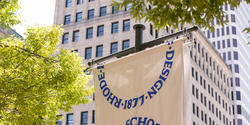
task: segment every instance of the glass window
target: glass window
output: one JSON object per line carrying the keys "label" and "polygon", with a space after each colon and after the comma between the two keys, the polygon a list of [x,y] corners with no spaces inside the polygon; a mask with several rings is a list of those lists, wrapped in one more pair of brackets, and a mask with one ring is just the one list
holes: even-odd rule
{"label": "glass window", "polygon": [[233,39],[233,47],[237,47],[237,39]]}
{"label": "glass window", "polygon": [[125,6],[125,11],[127,11],[132,7],[132,3],[130,3]]}
{"label": "glass window", "polygon": [[73,122],[73,118],[74,120],[73,114],[67,114],[67,119],[66,124],[69,125],[73,125],[74,123]]}
{"label": "glass window", "polygon": [[[155,38],[158,38],[158,32],[159,31],[155,30]],[[178,37],[178,36],[177,35],[177,37]]]}
{"label": "glass window", "polygon": [[89,0],[89,2],[95,1],[93,0]]}
{"label": "glass window", "polygon": [[65,7],[71,7],[72,5],[72,0],[66,0]]}
{"label": "glass window", "polygon": [[119,11],[117,7],[118,6],[112,6],[112,14],[118,13]]}
{"label": "glass window", "polygon": [[228,60],[231,60],[231,52],[229,50],[228,55]]}
{"label": "glass window", "polygon": [[130,29],[130,20],[124,20],[123,23],[123,31],[129,31]]}
{"label": "glass window", "polygon": [[129,40],[124,40],[122,44],[122,50],[126,49],[130,47],[130,43]]}
{"label": "glass window", "polygon": [[75,42],[79,41],[79,30],[75,31],[73,31],[73,42]]}
{"label": "glass window", "polygon": [[207,38],[210,38],[210,33],[211,32],[207,31]]}
{"label": "glass window", "polygon": [[91,59],[92,55],[92,48],[90,46],[89,48],[85,48],[85,59]]}
{"label": "glass window", "polygon": [[77,5],[84,3],[83,2],[83,0],[77,0]]}
{"label": "glass window", "polygon": [[96,57],[100,57],[103,56],[103,45],[100,45],[96,47]]}
{"label": "glass window", "polygon": [[104,34],[104,25],[100,25],[102,26],[98,26],[97,31],[97,36],[103,36]]}
{"label": "glass window", "polygon": [[217,48],[220,49],[220,41],[217,41]]}
{"label": "glass window", "polygon": [[227,47],[231,47],[230,40],[231,39],[227,39]]}
{"label": "glass window", "polygon": [[231,14],[231,22],[236,22],[235,19],[235,15],[233,14]]}
{"label": "glass window", "polygon": [[241,105],[237,105],[237,114],[242,114],[241,107]]}
{"label": "glass window", "polygon": [[113,24],[112,22],[112,27],[111,32],[112,34],[117,33],[118,33],[118,22],[114,22]]}
{"label": "glass window", "polygon": [[228,22],[229,22],[228,15],[225,16],[225,21]]}
{"label": "glass window", "polygon": [[230,9],[233,10],[234,10],[234,8],[231,4],[230,6]]}
{"label": "glass window", "polygon": [[238,125],[243,125],[242,120],[243,119],[237,119]]}
{"label": "glass window", "polygon": [[227,12],[228,8],[227,4],[225,4],[225,5],[225,9]]}
{"label": "glass window", "polygon": [[232,26],[232,34],[236,35],[236,27],[234,26]]}
{"label": "glass window", "polygon": [[236,91],[236,98],[237,100],[241,100],[241,96],[240,91]]}
{"label": "glass window", "polygon": [[224,61],[226,61],[226,53],[224,51],[223,56]]}
{"label": "glass window", "polygon": [[154,25],[150,24],[150,34],[153,35],[153,26]]}
{"label": "glass window", "polygon": [[234,51],[234,60],[238,60],[238,52]]}
{"label": "glass window", "polygon": [[222,26],[221,31],[222,36],[224,36],[225,32],[224,34],[224,26],[223,28]]}
{"label": "glass window", "polygon": [[240,87],[240,78],[236,77],[235,78],[235,85],[239,87]]}
{"label": "glass window", "polygon": [[65,15],[64,20],[64,25],[69,24],[70,24],[70,20],[71,16],[69,15]]}
{"label": "glass window", "polygon": [[195,114],[195,104],[193,102],[193,114]]}
{"label": "glass window", "polygon": [[112,54],[117,52],[118,50],[118,43],[116,42],[112,43],[111,44],[111,48],[110,53]]}
{"label": "glass window", "polygon": [[89,11],[88,9],[88,19],[93,19],[94,17],[94,9],[90,9]]}
{"label": "glass window", "polygon": [[220,32],[218,28],[217,30],[217,37],[221,36],[220,35]]}
{"label": "glass window", "polygon": [[101,7],[100,8],[100,16],[106,16],[107,7],[105,6]]}
{"label": "glass window", "polygon": [[93,27],[89,28],[87,28],[86,36],[86,40],[87,39],[93,38]]}
{"label": "glass window", "polygon": [[84,111],[86,112],[81,112],[81,124],[88,124],[88,111]]}
{"label": "glass window", "polygon": [[76,20],[74,21],[78,22],[81,22],[82,20],[82,12],[77,12],[76,15]]}
{"label": "glass window", "polygon": [[95,110],[93,110],[92,113],[92,123],[95,123]]}
{"label": "glass window", "polygon": [[216,37],[215,36],[215,32],[212,32],[212,38]]}
{"label": "glass window", "polygon": [[234,64],[235,72],[235,73],[239,73],[239,65],[238,64]]}
{"label": "glass window", "polygon": [[225,48],[225,40],[222,40],[222,48]]}
{"label": "glass window", "polygon": [[231,34],[229,32],[229,27],[226,27],[226,28],[227,35]]}
{"label": "glass window", "polygon": [[62,44],[67,44],[69,40],[69,33],[64,33],[62,41]]}

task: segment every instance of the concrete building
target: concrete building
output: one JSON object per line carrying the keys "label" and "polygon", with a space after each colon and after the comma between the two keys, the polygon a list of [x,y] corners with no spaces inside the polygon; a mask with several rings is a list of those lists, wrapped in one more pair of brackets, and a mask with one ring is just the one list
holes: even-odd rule
{"label": "concrete building", "polygon": [[2,27],[0,27],[0,37],[9,36],[10,35],[14,35],[16,37],[23,39],[23,37],[13,29],[6,29]]}
{"label": "concrete building", "polygon": [[237,9],[236,9],[229,5],[223,5],[223,9],[226,13],[224,20],[228,23],[223,27],[218,25],[216,19],[212,23],[215,27],[215,31],[213,32],[206,30],[205,29],[204,33],[226,62],[229,66],[233,73],[232,78],[232,84],[233,90],[231,94],[232,98],[234,101],[233,109],[234,119],[234,125],[250,125],[250,86],[249,88],[250,82],[250,62],[249,64],[250,56],[250,45],[246,45],[249,40],[247,34],[241,31],[249,25],[250,16],[248,13],[250,10],[250,4],[248,4],[244,0]]}
{"label": "concrete building", "polygon": [[[153,25],[149,23],[137,22],[133,19],[131,19],[129,12],[129,5],[125,8],[117,12],[115,7],[110,6],[111,0],[90,0],[86,1],[80,0],[56,0],[55,21],[54,23],[58,25],[62,24],[64,31],[60,47],[64,47],[76,52],[83,58],[84,64],[92,60],[126,49],[135,45],[135,32],[132,28],[133,25],[137,23],[142,23],[146,28],[143,33],[143,42],[150,41],[162,36],[170,34],[175,32],[175,30],[167,27],[163,30],[159,31],[153,29]],[[195,47],[190,47],[191,69],[191,77],[192,99],[191,103],[193,111],[190,115],[192,115],[192,123],[186,123],[189,125],[200,125],[204,124],[211,125],[232,125],[233,123],[232,111],[231,90],[230,82],[231,72],[225,63],[201,31],[191,33],[196,43]],[[91,103],[78,105],[72,107],[72,112],[61,112],[63,119],[56,124],[70,125],[77,124],[82,124],[95,125],[95,117],[94,102]],[[180,27],[180,31],[184,28]]]}

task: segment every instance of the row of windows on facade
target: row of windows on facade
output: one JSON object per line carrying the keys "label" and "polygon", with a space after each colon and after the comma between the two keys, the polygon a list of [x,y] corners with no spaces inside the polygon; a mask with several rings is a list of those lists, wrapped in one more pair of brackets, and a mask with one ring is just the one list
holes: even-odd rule
{"label": "row of windows on facade", "polygon": [[[88,111],[83,111],[85,112],[81,112],[81,118],[80,125],[84,125],[88,124]],[[72,113],[68,114],[67,113],[66,121],[66,125],[74,125],[74,114]],[[92,113],[92,123],[95,123],[95,110],[93,110]],[[60,120],[61,121],[57,121],[57,125],[62,125],[62,121]],[[75,124],[77,124],[76,122]]]}
{"label": "row of windows on facade", "polygon": [[[227,24],[230,20],[229,21],[229,16],[232,17],[231,18],[231,22],[234,23],[236,22],[236,19],[234,14],[231,14],[231,16],[230,15],[226,15],[225,16],[225,21],[223,17],[222,20],[227,22]],[[216,21],[216,25],[219,25],[218,19],[212,19],[211,23],[214,27],[215,23]]]}
{"label": "row of windows on facade", "polygon": [[[119,22],[112,22],[111,29],[111,34],[115,34],[119,32]],[[90,27],[86,29],[86,39],[90,39],[93,38],[94,28],[92,27]],[[76,42],[79,41],[80,37],[80,30],[75,30],[74,32],[73,30],[72,42]],[[128,19],[123,21],[123,26],[122,30],[123,32],[131,30],[130,29],[130,20]],[[103,36],[105,31],[103,30],[105,30],[104,25],[101,25],[97,26],[97,37]],[[64,33],[62,39],[62,44],[65,44],[69,42],[69,33],[67,32],[68,33]]]}
{"label": "row of windows on facade", "polygon": [[[207,36],[205,37],[210,38],[215,38],[215,34],[218,36],[216,37],[220,37],[221,34],[221,36],[230,35],[230,27],[225,27],[227,28],[222,27],[221,30],[218,28],[213,32],[211,32],[208,30],[207,29],[207,34],[205,34],[205,30],[203,33],[205,35]],[[236,27],[234,26],[231,27],[231,32],[233,35],[237,35]],[[226,35],[225,32],[225,28],[226,30]]]}
{"label": "row of windows on facade", "polygon": [[[208,118],[207,112],[206,114],[202,109],[198,109],[200,108],[194,104],[196,103],[193,103],[192,107],[193,111],[193,115],[197,116],[197,118],[200,118],[202,122],[203,122],[207,125],[207,124],[210,125],[216,125],[215,120],[210,117]],[[222,111],[219,111],[216,107],[216,117],[221,121],[223,121],[223,124],[228,125],[232,125],[232,121],[229,120],[225,115],[220,112]],[[194,125],[196,125],[194,121],[193,124]],[[207,120],[209,119],[209,121]]]}
{"label": "row of windows on facade", "polygon": [[[95,9],[89,9],[87,12],[87,17],[88,21],[90,19],[94,19],[95,15]],[[102,17],[107,15],[107,6],[103,6],[98,10],[100,10],[99,13],[99,17]],[[80,12],[76,12],[75,18],[75,22],[81,22],[83,19],[83,13],[82,11]],[[70,24],[71,20],[71,14],[68,14],[64,16],[64,25]],[[117,6],[112,6],[112,12],[110,13],[115,14],[119,12],[119,10],[117,10]],[[125,11],[128,11],[129,10],[131,6],[127,6],[126,8],[125,6]]]}
{"label": "row of windows on facade", "polygon": [[[222,107],[227,111],[228,110],[227,103],[225,103],[224,99],[222,99],[222,103],[221,102],[221,98],[222,96],[218,93],[216,92],[212,86],[209,85],[211,84],[206,85],[206,80],[204,80],[206,79],[202,80],[202,76],[200,76],[200,83],[201,87],[205,88],[204,89],[205,91],[207,87],[208,89],[207,88],[208,95],[209,93],[211,97],[215,99],[216,102],[218,102],[218,104],[222,104]],[[195,88],[193,84],[192,87],[192,93],[194,96],[196,92],[196,98],[199,99],[199,92],[198,88]],[[202,103],[204,102],[205,107],[207,103],[207,100],[205,96],[202,92],[200,92],[201,102]],[[194,76],[194,72],[192,75],[193,79],[194,77],[197,81],[198,84],[198,82],[197,77]],[[209,102],[209,111],[210,109],[210,100]],[[231,114],[231,112],[229,109],[229,114]],[[230,100],[229,96],[228,99]],[[230,110],[230,107],[229,108]]]}
{"label": "row of windows on facade", "polygon": [[[231,43],[230,39],[226,39],[228,40],[226,41],[227,40],[217,41],[217,46],[215,41],[212,42],[212,43],[215,48],[219,49],[230,48],[231,47]],[[238,43],[236,38],[235,40],[233,37],[232,42],[232,47],[236,47],[237,48],[238,47]]]}
{"label": "row of windows on facade", "polygon": [[[222,69],[219,69],[219,65],[216,66],[216,65],[215,61],[212,61],[212,57],[208,57],[208,54],[203,47],[202,48],[199,42],[198,44],[194,46],[195,50],[191,49],[190,54],[191,57],[195,62],[201,68],[204,73],[206,73],[207,77],[211,79],[215,84],[217,81],[218,88],[220,88],[223,92],[223,83],[220,87],[220,78],[222,83],[223,82],[229,87],[230,83],[229,85],[230,80],[228,76],[227,79],[225,73],[222,73]],[[201,59],[203,59],[204,60],[202,66],[201,63]],[[226,89],[224,89],[224,93],[226,96]],[[193,50],[195,54],[193,57]],[[216,75],[215,71],[216,72],[217,70],[217,75]],[[205,63],[206,65],[208,67],[205,67]],[[197,60],[198,57],[198,62]],[[215,78],[218,77],[217,79]],[[196,47],[197,46],[199,47]],[[203,49],[200,49],[201,48]]]}

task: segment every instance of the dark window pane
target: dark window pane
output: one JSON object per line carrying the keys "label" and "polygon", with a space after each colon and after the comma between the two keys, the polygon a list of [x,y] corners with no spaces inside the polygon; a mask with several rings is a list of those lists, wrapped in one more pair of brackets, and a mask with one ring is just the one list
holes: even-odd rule
{"label": "dark window pane", "polygon": [[226,28],[227,35],[231,34],[229,32],[229,27],[226,27]]}
{"label": "dark window pane", "polygon": [[225,33],[224,28],[223,26],[221,29],[221,33],[223,37]]}
{"label": "dark window pane", "polygon": [[88,111],[84,112],[81,112],[81,124],[88,124]]}
{"label": "dark window pane", "polygon": [[104,25],[100,26],[98,26],[97,31],[97,36],[103,36],[104,34]]}
{"label": "dark window pane", "polygon": [[238,60],[238,52],[234,51],[234,60]]}
{"label": "dark window pane", "polygon": [[220,49],[220,41],[217,41],[217,48]]}
{"label": "dark window pane", "polygon": [[231,14],[231,22],[236,22],[235,19],[235,15]]}
{"label": "dark window pane", "polygon": [[77,42],[79,39],[79,30],[75,31],[73,33],[73,42]]}
{"label": "dark window pane", "polygon": [[207,38],[210,38],[210,33],[211,32],[207,31]]}
{"label": "dark window pane", "polygon": [[77,0],[77,5],[84,3],[83,2],[83,0]]}
{"label": "dark window pane", "polygon": [[231,47],[230,40],[231,39],[227,39],[227,47]]}
{"label": "dark window pane", "polygon": [[64,33],[62,41],[62,44],[64,44],[68,43],[69,39],[69,33]]}
{"label": "dark window pane", "polygon": [[116,41],[115,43],[111,43],[111,48],[110,53],[112,54],[117,52],[118,50],[118,43]]}
{"label": "dark window pane", "polygon": [[74,123],[73,124],[74,119],[73,114],[67,114],[67,119],[66,124],[69,125],[73,125]]}
{"label": "dark window pane", "polygon": [[237,105],[237,114],[242,114],[241,107],[241,105]]}
{"label": "dark window pane", "polygon": [[93,0],[87,0],[90,2],[95,1]]}
{"label": "dark window pane", "polygon": [[231,52],[229,50],[228,55],[228,60],[231,60]]}
{"label": "dark window pane", "polygon": [[124,20],[123,23],[123,31],[129,31],[130,29],[130,20]]}
{"label": "dark window pane", "polygon": [[94,9],[90,9],[89,11],[88,9],[88,19],[93,19],[94,17]]}
{"label": "dark window pane", "polygon": [[100,8],[100,16],[106,16],[107,7],[105,6],[101,7]]}
{"label": "dark window pane", "polygon": [[86,37],[86,39],[93,38],[93,28],[91,27],[92,28],[87,28]]}
{"label": "dark window pane", "polygon": [[91,48],[86,48],[85,51],[85,59],[90,59],[92,56],[92,48],[90,47]]}
{"label": "dark window pane", "polygon": [[103,45],[100,45],[96,47],[96,57],[100,57],[103,56]]}
{"label": "dark window pane", "polygon": [[92,123],[95,123],[95,110],[93,110],[92,113]]}
{"label": "dark window pane", "polygon": [[119,11],[117,7],[118,6],[112,6],[112,14],[118,13]]}
{"label": "dark window pane", "polygon": [[222,48],[225,48],[226,44],[225,46],[225,40],[222,40]]}
{"label": "dark window pane", "polygon": [[81,22],[82,20],[82,12],[77,12],[76,15],[76,22]]}
{"label": "dark window pane", "polygon": [[69,15],[65,15],[64,20],[64,25],[69,24],[70,24],[70,20],[71,16]]}
{"label": "dark window pane", "polygon": [[217,37],[221,36],[220,35],[220,32],[218,28],[217,30]]}
{"label": "dark window pane", "polygon": [[236,77],[235,80],[235,85],[239,87],[240,87],[240,78]]}
{"label": "dark window pane", "polygon": [[150,34],[153,35],[153,26],[154,25],[150,24]]}
{"label": "dark window pane", "polygon": [[233,47],[237,47],[237,39],[233,39]]}
{"label": "dark window pane", "polygon": [[228,8],[227,4],[225,4],[225,5],[225,9],[227,12]]}
{"label": "dark window pane", "polygon": [[235,34],[236,36],[236,27],[234,26],[232,26],[232,34]]}
{"label": "dark window pane", "polygon": [[114,33],[118,33],[118,22],[114,22],[113,24],[112,22],[112,26],[111,29],[112,27],[111,31],[112,35]]}
{"label": "dark window pane", "polygon": [[71,7],[72,5],[72,0],[66,0],[65,7]]}
{"label": "dark window pane", "polygon": [[130,47],[130,43],[129,40],[124,40],[122,44],[122,50],[126,49]]}
{"label": "dark window pane", "polygon": [[236,91],[236,98],[237,100],[241,100],[241,96],[240,91]]}
{"label": "dark window pane", "polygon": [[131,2],[129,5],[128,3],[125,7],[125,11],[128,11],[132,6]]}
{"label": "dark window pane", "polygon": [[235,72],[235,73],[239,73],[239,65],[238,64],[234,64]]}

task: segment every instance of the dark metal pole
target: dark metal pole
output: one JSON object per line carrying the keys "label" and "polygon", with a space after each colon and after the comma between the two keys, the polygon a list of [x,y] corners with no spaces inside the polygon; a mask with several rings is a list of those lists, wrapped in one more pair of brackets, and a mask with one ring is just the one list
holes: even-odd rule
{"label": "dark metal pole", "polygon": [[145,28],[146,27],[142,24],[137,24],[133,26],[133,28],[135,31],[135,51],[137,52],[141,50],[140,47],[143,41],[143,31]]}

